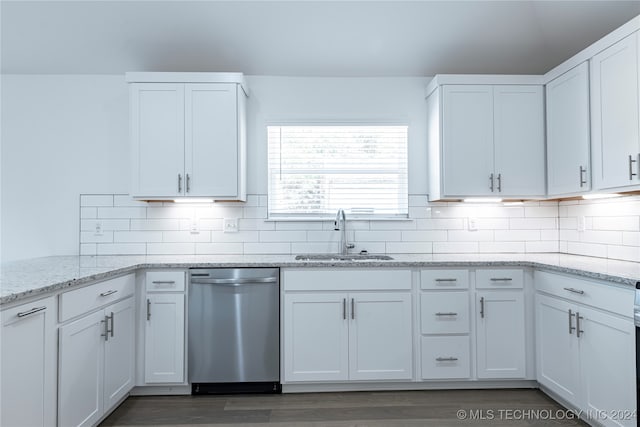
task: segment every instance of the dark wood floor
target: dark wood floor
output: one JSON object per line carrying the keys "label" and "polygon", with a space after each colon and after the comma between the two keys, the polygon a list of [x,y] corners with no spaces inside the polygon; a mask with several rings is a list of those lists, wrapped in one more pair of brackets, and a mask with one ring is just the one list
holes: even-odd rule
{"label": "dark wood floor", "polygon": [[184,426],[197,425],[201,427],[208,425],[217,427],[228,426],[334,427],[361,426],[391,427],[398,426],[446,427],[455,426],[582,426],[586,425],[538,390],[508,390],[389,391],[384,392],[315,393],[268,395],[130,397],[103,422],[100,426]]}

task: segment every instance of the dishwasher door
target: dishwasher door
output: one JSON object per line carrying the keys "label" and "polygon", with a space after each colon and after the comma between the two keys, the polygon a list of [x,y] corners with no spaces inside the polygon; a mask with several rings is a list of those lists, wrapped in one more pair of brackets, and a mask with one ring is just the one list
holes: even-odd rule
{"label": "dishwasher door", "polygon": [[279,332],[279,270],[271,268],[239,269],[192,269],[189,292],[188,323],[188,376],[194,393],[263,392],[280,392],[279,351],[280,347]]}

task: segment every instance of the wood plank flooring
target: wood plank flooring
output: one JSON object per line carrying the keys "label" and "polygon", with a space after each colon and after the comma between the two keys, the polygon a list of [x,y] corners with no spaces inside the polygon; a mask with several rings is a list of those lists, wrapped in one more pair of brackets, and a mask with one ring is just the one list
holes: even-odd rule
{"label": "wood plank flooring", "polygon": [[582,426],[586,425],[539,390],[508,389],[504,390],[458,390],[327,393],[308,393],[273,395],[178,396],[144,397],[130,397],[103,422],[100,426],[185,426],[246,427],[250,426],[279,427],[401,427],[507,426]]}

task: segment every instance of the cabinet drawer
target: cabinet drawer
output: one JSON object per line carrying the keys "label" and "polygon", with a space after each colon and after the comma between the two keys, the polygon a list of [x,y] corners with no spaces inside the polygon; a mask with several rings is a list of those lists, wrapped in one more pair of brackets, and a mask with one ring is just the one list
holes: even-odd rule
{"label": "cabinet drawer", "polygon": [[468,270],[421,270],[421,289],[467,289],[469,286],[469,274]]}
{"label": "cabinet drawer", "polygon": [[373,290],[411,290],[411,270],[371,269],[340,269],[336,270],[324,269],[305,269],[303,270],[284,270],[283,275],[283,286],[285,291],[328,291]]}
{"label": "cabinet drawer", "polygon": [[476,270],[476,288],[483,289],[502,289],[523,288],[524,284],[524,272],[520,269],[498,269],[494,270]]}
{"label": "cabinet drawer", "polygon": [[421,355],[422,379],[461,379],[470,377],[470,341],[469,336],[444,336],[442,337],[422,337],[421,344]]}
{"label": "cabinet drawer", "polygon": [[465,291],[460,292],[425,292],[421,294],[421,332],[425,334],[464,333],[469,333],[469,294]]}
{"label": "cabinet drawer", "polygon": [[546,272],[536,271],[534,275],[536,290],[571,300],[575,302],[593,306],[603,310],[610,311],[628,317],[633,317],[633,311],[635,292],[633,288],[626,289],[611,285],[609,285],[605,282],[592,281],[588,279],[568,276]]}
{"label": "cabinet drawer", "polygon": [[110,303],[128,296],[133,295],[135,283],[135,274],[131,274],[124,276],[100,282],[75,290],[64,293],[60,295],[59,321],[62,322]]}
{"label": "cabinet drawer", "polygon": [[150,271],[146,273],[145,279],[147,292],[162,291],[185,291],[185,271]]}

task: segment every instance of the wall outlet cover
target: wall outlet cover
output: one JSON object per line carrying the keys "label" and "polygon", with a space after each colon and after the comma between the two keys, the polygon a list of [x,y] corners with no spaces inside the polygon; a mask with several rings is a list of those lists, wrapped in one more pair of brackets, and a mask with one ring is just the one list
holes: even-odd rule
{"label": "wall outlet cover", "polygon": [[477,231],[478,229],[477,222],[477,218],[471,217],[469,217],[468,220],[468,230],[471,231]]}
{"label": "wall outlet cover", "polygon": [[236,218],[224,218],[223,221],[223,232],[226,233],[231,233],[238,232],[238,219]]}

